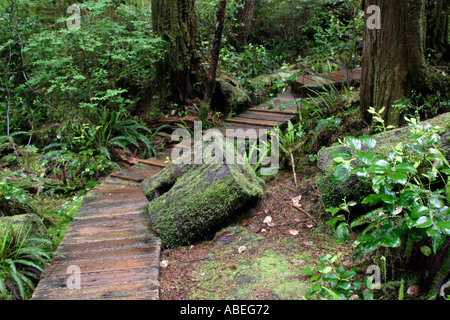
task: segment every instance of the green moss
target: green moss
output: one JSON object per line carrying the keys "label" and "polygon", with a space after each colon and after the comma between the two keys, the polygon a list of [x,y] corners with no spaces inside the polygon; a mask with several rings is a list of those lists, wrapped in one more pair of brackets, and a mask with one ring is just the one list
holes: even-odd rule
{"label": "green moss", "polygon": [[[210,233],[218,227],[223,221],[242,207],[263,194],[252,167],[246,163],[242,165],[221,163],[203,164],[186,164],[176,161],[151,178],[143,181],[142,185],[144,193],[149,200],[149,213],[152,229],[160,236],[162,243],[165,247],[171,247],[189,244]],[[214,140],[224,151],[229,142],[220,135],[219,140]]]}
{"label": "green moss", "polygon": [[229,76],[225,74],[220,74],[216,80],[217,82],[215,91],[212,100],[211,105],[214,109],[222,111],[226,115],[233,113],[237,114],[242,112],[249,108],[251,104],[250,96],[247,92],[238,81]]}
{"label": "green moss", "polygon": [[359,203],[372,191],[372,184],[368,181],[358,180],[356,176],[351,176],[350,179],[340,184],[334,183],[332,175],[333,171],[332,167],[328,169],[326,173],[321,173],[316,176],[316,183],[320,199],[325,208],[334,207],[339,207],[343,202],[344,197],[347,202],[352,201]]}

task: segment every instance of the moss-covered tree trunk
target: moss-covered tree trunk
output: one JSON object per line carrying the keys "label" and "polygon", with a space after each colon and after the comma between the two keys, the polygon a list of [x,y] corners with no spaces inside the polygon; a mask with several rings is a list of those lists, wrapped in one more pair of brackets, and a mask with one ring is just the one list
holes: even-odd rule
{"label": "moss-covered tree trunk", "polygon": [[178,158],[156,175],[143,181],[142,184],[143,192],[150,202],[148,211],[152,230],[161,238],[162,244],[166,248],[190,244],[210,235],[228,218],[261,196],[263,193],[253,169],[236,151],[232,142],[228,141],[220,132],[208,131],[194,146],[191,150],[186,152],[182,157]]}
{"label": "moss-covered tree trunk", "polygon": [[152,19],[153,29],[161,38],[167,42],[163,61],[157,63],[156,69],[157,73],[157,105],[162,106],[168,101],[183,103],[192,96],[192,86],[195,81],[195,64],[194,15],[195,0],[152,0]]}
{"label": "moss-covered tree trunk", "polygon": [[[366,121],[371,122],[371,117],[367,110],[372,106],[377,110],[385,108],[383,116],[387,124],[399,125],[402,116],[391,107],[397,100],[409,96],[412,90],[423,94],[423,96],[445,89],[445,79],[426,62],[427,45],[427,34],[432,34],[439,31],[428,29],[427,12],[426,0],[401,0],[397,1],[385,0],[365,0],[362,5],[366,13],[366,18],[364,28],[364,41],[361,86],[361,111]],[[375,13],[367,10],[372,5],[377,5],[380,9],[381,24],[379,29],[369,27]],[[440,11],[439,15],[447,15],[448,22],[448,11]],[[440,24],[435,24],[435,28],[441,28]],[[448,0],[442,0],[437,2],[448,2]]]}
{"label": "moss-covered tree trunk", "polygon": [[427,1],[427,19],[428,23],[427,46],[431,51],[438,63],[449,66],[450,62],[450,0],[440,0],[436,1]]}

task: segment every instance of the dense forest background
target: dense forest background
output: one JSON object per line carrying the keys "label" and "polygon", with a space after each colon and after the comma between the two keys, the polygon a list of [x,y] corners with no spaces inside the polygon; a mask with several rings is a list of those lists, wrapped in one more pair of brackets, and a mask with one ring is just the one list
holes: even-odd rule
{"label": "dense forest background", "polygon": [[[0,3],[0,111],[0,216],[11,216],[32,212],[42,218],[51,234],[53,246],[57,246],[74,216],[84,194],[93,188],[102,177],[123,167],[131,157],[150,158],[170,146],[169,119],[176,118],[180,127],[190,127],[189,121],[201,117],[205,130],[249,107],[268,100],[285,91],[298,75],[326,73],[363,67],[361,86],[327,89],[320,94],[321,101],[305,98],[298,124],[292,125],[282,140],[282,167],[289,173],[293,167],[314,166],[319,149],[341,141],[347,135],[382,133],[411,121],[423,121],[450,111],[449,88],[450,1],[395,1],[397,6],[384,1],[334,0],[228,0],[222,24],[218,12],[220,0],[104,0],[75,2],[66,0],[5,0]],[[430,150],[438,131],[421,132],[431,139],[424,153],[428,158],[413,168],[409,166],[391,180],[378,178],[389,173],[378,169],[376,184],[387,196],[382,199],[392,212],[394,193],[400,194],[405,183],[403,173],[421,188],[422,204],[432,203],[438,224],[426,234],[416,231],[426,225],[408,225],[408,231],[416,228],[405,245],[410,256],[422,252],[428,258],[420,267],[432,261],[446,274],[439,273],[439,284],[448,278],[449,210],[448,162],[442,154]],[[364,10],[371,5],[377,5],[390,15],[383,15],[381,29],[368,29],[367,18],[373,16]],[[342,239],[349,231],[339,218],[342,208],[328,209]],[[346,161],[335,176],[337,182],[348,178],[352,169]],[[16,299],[20,296],[12,287],[29,283],[12,278],[8,287]],[[397,242],[384,243],[372,242],[372,251],[381,247],[397,247]],[[0,259],[0,274],[11,271],[10,262]],[[397,237],[398,229],[386,230],[391,240]],[[223,24],[218,48],[216,27]],[[390,32],[395,22],[401,25],[399,32]],[[5,282],[0,282],[1,293],[7,295]],[[212,84],[210,70],[217,65]],[[386,156],[387,161],[398,159],[391,154]],[[340,154],[335,157],[346,160],[346,155]],[[421,244],[412,250],[413,241]],[[432,165],[438,161],[444,168]]]}

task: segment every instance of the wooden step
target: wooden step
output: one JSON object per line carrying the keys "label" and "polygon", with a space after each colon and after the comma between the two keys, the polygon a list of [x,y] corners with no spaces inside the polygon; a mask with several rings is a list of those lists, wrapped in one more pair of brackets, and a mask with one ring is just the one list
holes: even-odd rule
{"label": "wooden step", "polygon": [[248,118],[244,118],[236,117],[238,118],[228,119],[224,122],[227,123],[235,123],[239,125],[245,125],[261,127],[265,128],[266,127],[274,127],[283,123],[283,121],[263,120],[254,119]]}
{"label": "wooden step", "polygon": [[356,69],[338,71],[330,73],[326,73],[314,75],[309,75],[299,76],[296,81],[291,84],[292,91],[297,94],[301,97],[314,96],[316,93],[316,91],[321,91],[325,87],[334,86],[338,89],[347,84],[351,85],[359,81],[361,77],[361,67]]}

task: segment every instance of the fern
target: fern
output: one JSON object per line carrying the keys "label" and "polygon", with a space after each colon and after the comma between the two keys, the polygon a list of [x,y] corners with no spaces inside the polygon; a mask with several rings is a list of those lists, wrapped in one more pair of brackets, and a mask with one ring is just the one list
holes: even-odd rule
{"label": "fern", "polygon": [[12,295],[13,299],[26,299],[30,293],[35,289],[35,282],[39,277],[39,273],[44,271],[43,265],[51,260],[51,254],[42,247],[37,245],[49,246],[53,243],[47,239],[35,238],[27,238],[28,233],[23,232],[23,228],[16,232],[13,231],[11,222],[4,226],[0,224],[0,294],[5,299]]}

